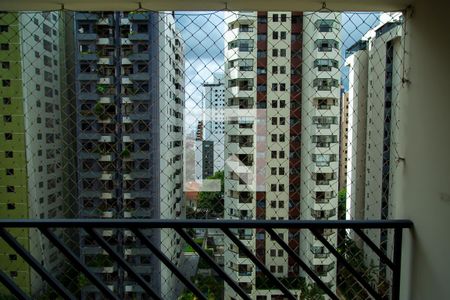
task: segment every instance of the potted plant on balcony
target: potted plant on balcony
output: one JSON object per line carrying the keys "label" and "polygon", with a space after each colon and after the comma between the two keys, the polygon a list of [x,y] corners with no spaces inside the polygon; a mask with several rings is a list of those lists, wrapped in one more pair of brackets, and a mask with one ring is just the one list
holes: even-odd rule
{"label": "potted plant on balcony", "polygon": [[104,84],[97,84],[96,88],[97,92],[101,95],[105,94],[107,90],[107,86]]}
{"label": "potted plant on balcony", "polygon": [[127,148],[126,148],[122,151],[121,156],[123,158],[129,158],[131,155],[131,153],[129,149]]}
{"label": "potted plant on balcony", "polygon": [[96,103],[96,105],[94,107],[94,113],[100,120],[104,120],[108,118],[108,114],[106,112],[105,106],[100,103]]}

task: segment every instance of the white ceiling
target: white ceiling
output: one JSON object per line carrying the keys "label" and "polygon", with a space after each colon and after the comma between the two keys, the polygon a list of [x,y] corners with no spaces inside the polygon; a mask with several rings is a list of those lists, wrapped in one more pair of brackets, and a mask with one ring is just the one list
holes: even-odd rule
{"label": "white ceiling", "polygon": [[[138,9],[140,4],[142,8],[156,11],[165,10],[184,10],[188,11],[211,10],[241,10],[278,11],[282,10],[287,11],[315,11],[321,9],[323,5],[324,0],[139,0],[106,0],[0,0],[0,11],[35,10],[55,10],[63,8],[71,10],[88,10],[92,11],[97,10],[122,10],[126,11]],[[401,10],[412,4],[416,0],[326,0],[326,8],[339,11],[395,11]]]}

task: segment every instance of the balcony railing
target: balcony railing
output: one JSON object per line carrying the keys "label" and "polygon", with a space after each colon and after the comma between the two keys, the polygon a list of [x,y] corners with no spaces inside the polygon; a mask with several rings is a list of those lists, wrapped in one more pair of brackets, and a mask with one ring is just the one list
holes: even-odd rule
{"label": "balcony railing", "polygon": [[[30,266],[64,299],[76,299],[74,292],[69,290],[19,243],[10,232],[19,229],[35,230],[45,236],[80,273],[108,299],[120,299],[115,290],[111,290],[105,282],[87,265],[72,250],[55,232],[62,229],[79,230],[96,242],[97,248],[108,254],[108,265],[115,264],[127,272],[129,278],[149,296],[153,299],[163,299],[140,273],[138,269],[127,262],[122,255],[117,252],[117,246],[112,244],[100,233],[106,229],[128,235],[133,234],[136,242],[149,249],[158,260],[163,264],[199,299],[207,299],[200,289],[172,262],[148,236],[148,229],[171,229],[178,233],[207,264],[243,299],[250,300],[251,284],[243,285],[235,281],[217,264],[212,256],[187,233],[194,228],[219,228],[228,238],[231,246],[250,259],[262,275],[288,299],[296,299],[286,281],[275,276],[241,241],[248,238],[253,239],[253,235],[240,233],[234,234],[235,229],[253,229],[264,230],[311,279],[330,299],[339,300],[338,295],[320,278],[326,275],[323,268],[311,267],[274,231],[278,229],[300,229],[309,231],[322,243],[324,250],[335,258],[338,264],[346,268],[360,286],[374,299],[384,299],[360,271],[356,270],[349,262],[349,255],[340,251],[320,233],[327,229],[351,229],[378,257],[392,272],[391,299],[399,299],[402,244],[403,229],[412,228],[412,222],[408,220],[340,221],[310,221],[280,220],[274,221],[244,220],[183,220],[117,219],[113,220],[103,219],[61,219],[43,220],[20,219],[8,220],[0,220],[0,237]],[[391,259],[363,232],[370,229],[375,230],[393,229],[393,255]],[[0,281],[19,299],[31,299],[16,283],[2,271],[0,271]],[[250,276],[253,274],[245,273],[241,275]]]}

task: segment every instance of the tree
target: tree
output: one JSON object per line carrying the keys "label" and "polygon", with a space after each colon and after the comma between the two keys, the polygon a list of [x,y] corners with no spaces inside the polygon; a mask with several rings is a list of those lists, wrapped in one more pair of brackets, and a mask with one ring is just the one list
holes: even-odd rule
{"label": "tree", "polygon": [[203,210],[207,210],[210,216],[217,217],[223,217],[224,209],[224,171],[218,171],[213,175],[208,177],[207,179],[215,179],[221,181],[221,191],[210,192],[204,191],[200,192],[199,196],[198,205],[198,209]]}
{"label": "tree", "polygon": [[312,283],[308,283],[302,288],[301,293],[301,299],[304,300],[323,300],[325,299],[323,295],[324,293],[322,289],[317,286],[317,285]]}
{"label": "tree", "polygon": [[341,219],[345,219],[346,207],[346,189],[344,188],[338,192],[338,218]]}

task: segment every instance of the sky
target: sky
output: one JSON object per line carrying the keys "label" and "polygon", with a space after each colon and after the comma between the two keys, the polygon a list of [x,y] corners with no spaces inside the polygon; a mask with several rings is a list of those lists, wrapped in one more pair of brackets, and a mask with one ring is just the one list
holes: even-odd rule
{"label": "sky", "polygon": [[[177,27],[181,34],[184,42],[185,64],[185,124],[186,134],[195,129],[198,121],[201,115],[202,105],[203,83],[212,81],[213,74],[217,72],[224,72],[223,66],[224,62],[224,42],[223,35],[226,30],[223,12],[176,12],[176,17]],[[379,17],[379,13],[342,13],[342,27],[340,40],[341,46],[341,53],[344,58],[345,50],[361,38],[368,30],[378,24]],[[348,68],[342,65],[341,70],[344,89],[348,89],[348,79],[347,81]]]}

